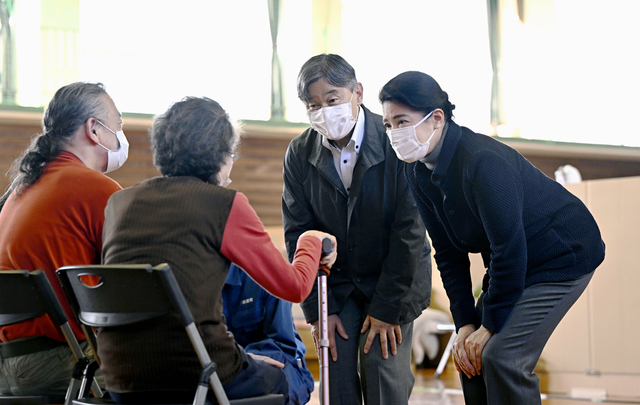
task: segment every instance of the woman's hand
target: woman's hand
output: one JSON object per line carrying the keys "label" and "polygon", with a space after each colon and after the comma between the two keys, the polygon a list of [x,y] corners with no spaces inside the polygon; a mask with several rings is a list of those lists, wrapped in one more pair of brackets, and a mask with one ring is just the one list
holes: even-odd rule
{"label": "woman's hand", "polygon": [[474,324],[468,324],[460,328],[456,336],[452,350],[455,367],[460,374],[464,372],[467,377],[470,378],[477,374],[476,369],[470,361],[466,350],[466,346],[465,342],[468,336],[469,336],[476,331]]}
{"label": "woman's hand", "polygon": [[331,252],[325,256],[320,259],[320,265],[330,269],[334,263],[337,257],[337,243],[336,238],[332,235],[324,232],[313,230],[309,230],[300,235],[300,237],[305,236],[313,236],[317,238],[322,242],[325,238],[329,238],[331,240],[332,248]]}
{"label": "woman's hand", "polygon": [[492,335],[492,332],[488,331],[482,324],[479,329],[468,336],[465,341],[465,348],[470,362],[478,373],[479,374],[482,368],[482,353],[486,344]]}
{"label": "woman's hand", "polygon": [[369,351],[375,338],[376,334],[380,334],[380,341],[383,358],[388,360],[388,349],[387,340],[393,356],[397,354],[397,344],[402,344],[402,334],[400,326],[395,324],[386,323],[368,315],[367,316],[359,333],[365,333],[367,329],[371,326],[371,329],[367,337],[364,349],[366,355]]}
{"label": "woman's hand", "polygon": [[[337,332],[343,339],[347,340],[348,336],[339,316],[334,314],[327,317],[328,322],[327,327],[329,346],[331,357],[335,363],[338,359],[335,333]],[[318,355],[320,358],[320,348],[319,344],[320,340],[319,321],[311,322],[311,331],[315,348]]]}

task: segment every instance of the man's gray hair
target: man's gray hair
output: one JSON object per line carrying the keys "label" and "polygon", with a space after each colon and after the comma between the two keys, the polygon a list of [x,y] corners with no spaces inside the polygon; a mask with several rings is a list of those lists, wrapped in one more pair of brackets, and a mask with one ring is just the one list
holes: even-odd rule
{"label": "man's gray hair", "polygon": [[353,92],[357,84],[356,74],[354,69],[345,59],[338,55],[334,54],[319,54],[309,59],[302,67],[299,73],[297,82],[298,96],[302,102],[306,103],[310,100],[309,91],[309,86],[322,78],[332,85],[346,88],[350,91]]}

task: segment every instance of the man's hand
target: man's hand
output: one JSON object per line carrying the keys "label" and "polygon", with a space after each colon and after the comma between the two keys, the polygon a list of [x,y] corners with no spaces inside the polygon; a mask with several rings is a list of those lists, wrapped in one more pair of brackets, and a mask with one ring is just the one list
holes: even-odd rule
{"label": "man's hand", "polygon": [[284,368],[285,365],[279,361],[276,360],[266,356],[259,355],[252,353],[248,352],[246,353],[256,360],[260,360],[265,362],[273,366],[280,368]]}
{"label": "man's hand", "polygon": [[[348,338],[346,331],[338,315],[329,315],[327,328],[328,334],[329,346],[332,358],[335,363],[338,359],[335,334],[336,330],[343,339],[347,340]],[[318,355],[320,356],[320,340],[319,321],[316,321],[311,324],[311,330],[315,348]]]}
{"label": "man's hand", "polygon": [[470,378],[478,373],[473,365],[470,361],[466,350],[465,343],[467,337],[476,331],[475,326],[471,324],[460,327],[455,339],[452,350],[455,367],[460,374],[464,372],[467,377]]}
{"label": "man's hand", "polygon": [[486,344],[492,335],[492,333],[483,326],[481,325],[479,329],[468,336],[465,340],[465,348],[470,362],[479,374],[482,367],[482,353]]}
{"label": "man's hand", "polygon": [[402,335],[400,326],[398,325],[387,323],[367,315],[360,333],[365,333],[370,325],[371,329],[367,337],[364,349],[364,354],[368,353],[374,340],[376,335],[379,334],[382,353],[384,359],[388,359],[388,343],[391,348],[391,353],[396,356],[397,352],[397,344],[402,344]]}

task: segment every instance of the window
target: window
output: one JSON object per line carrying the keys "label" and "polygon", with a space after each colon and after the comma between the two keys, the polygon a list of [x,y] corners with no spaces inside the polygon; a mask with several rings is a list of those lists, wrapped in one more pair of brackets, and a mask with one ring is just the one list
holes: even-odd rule
{"label": "window", "polygon": [[489,108],[491,89],[491,71],[485,2],[474,0],[426,1],[398,0],[391,2],[383,0],[342,0],[342,55],[355,68],[358,79],[363,83],[365,106],[380,114],[381,107],[378,101],[378,92],[383,85],[398,74],[410,70],[417,70],[431,75],[448,94],[451,102],[457,106],[454,112],[456,121],[477,131],[486,133],[489,125]]}
{"label": "window", "polygon": [[121,111],[152,113],[164,112],[170,104],[188,95],[209,97],[216,100],[235,118],[269,119],[271,49],[267,4],[265,0],[214,1],[182,0],[178,2],[167,0],[112,0],[106,1],[80,0],[80,23],[79,46],[80,80],[103,81]]}
{"label": "window", "polygon": [[636,126],[629,123],[628,118],[635,117],[640,106],[636,95],[640,92],[640,60],[637,56],[640,27],[635,21],[640,13],[640,2],[624,0],[609,0],[604,8],[601,3],[578,0],[537,0],[525,2],[524,22],[518,19],[513,2],[506,1],[503,10],[503,48],[505,108],[507,121],[523,138],[582,143],[640,146],[640,135]]}
{"label": "window", "polygon": [[[234,119],[265,121],[271,118],[272,47],[269,0],[236,0],[232,1],[172,0],[0,0],[2,38],[0,42],[3,103],[39,107],[45,105],[60,86],[77,80],[102,81],[122,112],[157,114],[186,95],[207,96],[220,102]],[[640,1],[610,0],[605,8],[597,3],[578,0],[492,0],[499,5],[502,55],[502,84],[505,126],[498,129],[498,135],[569,142],[640,146],[639,130],[626,122],[640,107],[636,96],[640,91],[640,61],[636,51],[640,28],[633,19],[640,13]],[[322,52],[340,53],[354,68],[364,86],[364,104],[376,113],[382,111],[377,99],[378,90],[390,79],[405,70],[419,70],[432,75],[449,95],[457,122],[481,133],[492,133],[490,113],[492,71],[488,33],[487,2],[475,0],[280,0],[277,47],[280,62],[285,121],[308,122],[303,104],[297,99],[296,80],[300,67],[311,55]]]}
{"label": "window", "polygon": [[[58,88],[73,81],[98,81],[104,83],[121,111],[154,114],[162,112],[172,103],[187,95],[207,96],[216,100],[236,119],[268,120],[270,116],[272,51],[267,0],[214,1],[184,0],[178,2],[170,0],[107,0],[58,0],[54,1],[20,0],[15,10],[16,55],[18,76],[16,104],[23,106],[45,106]],[[295,63],[308,57],[311,51],[311,40],[310,21],[309,1],[286,0],[280,27],[281,55]],[[285,68],[285,82],[291,82],[291,72]]]}

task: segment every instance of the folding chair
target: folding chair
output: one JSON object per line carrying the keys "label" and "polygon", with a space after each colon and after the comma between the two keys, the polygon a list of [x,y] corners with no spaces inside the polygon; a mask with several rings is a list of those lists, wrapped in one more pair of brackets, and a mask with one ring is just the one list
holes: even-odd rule
{"label": "folding chair", "polygon": [[[434,374],[434,378],[438,378],[443,372],[446,366],[451,355],[452,348],[456,338],[457,334],[454,324],[440,324],[436,326],[438,330],[448,332],[446,331],[450,331],[451,335],[446,347],[444,351]],[[483,283],[479,283],[476,287],[473,294],[477,302],[482,299]]]}
{"label": "folding chair", "polygon": [[455,329],[455,325],[451,324],[438,324],[437,327],[438,330],[446,332],[451,332],[451,335],[434,374],[434,378],[438,378],[443,372],[450,357],[453,344],[457,335]]}
{"label": "folding chair", "polygon": [[[201,405],[205,403],[209,384],[213,390],[219,404],[223,405],[232,404],[242,405],[247,404],[275,405],[284,403],[284,397],[280,395],[272,395],[229,401],[216,372],[216,365],[210,358],[186,301],[170,268],[167,264],[156,265],[103,265],[69,266],[58,269],[57,273],[71,305],[81,323],[94,327],[105,327],[125,325],[152,319],[173,312],[178,313],[202,366],[201,378],[193,401],[193,405]],[[104,403],[99,398],[74,400],[72,404],[81,405]],[[83,276],[93,276],[99,279],[98,284],[93,286],[86,285],[83,281]]]}
{"label": "folding chair", "polygon": [[[0,397],[0,405],[18,404],[25,405],[52,404],[65,404],[70,405],[72,400],[78,397],[81,389],[85,390],[85,396],[91,384],[87,384],[84,374],[84,369],[90,364],[72,331],[65,313],[53,290],[45,273],[41,269],[30,272],[26,270],[0,271],[0,326],[10,325],[47,314],[54,323],[62,332],[77,362],[66,396],[8,396]],[[99,386],[93,381],[94,396],[102,396]]]}

